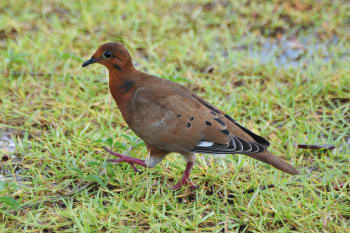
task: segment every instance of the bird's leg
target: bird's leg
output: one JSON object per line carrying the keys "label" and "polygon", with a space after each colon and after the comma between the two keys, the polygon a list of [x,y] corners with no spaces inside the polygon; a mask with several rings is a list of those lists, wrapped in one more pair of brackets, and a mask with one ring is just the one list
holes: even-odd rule
{"label": "bird's leg", "polygon": [[109,153],[113,155],[118,157],[120,159],[112,159],[107,161],[109,162],[116,163],[125,162],[129,163],[132,167],[135,172],[139,172],[139,171],[135,166],[135,164],[145,167],[147,167],[144,160],[142,160],[125,155],[114,152],[105,147],[103,148]]}
{"label": "bird's leg", "polygon": [[194,164],[192,161],[188,161],[186,167],[186,168],[180,181],[170,189],[175,190],[177,190],[181,188],[184,184],[188,184],[192,187],[190,188],[196,189],[197,187],[196,185],[189,180],[189,178],[192,168]]}

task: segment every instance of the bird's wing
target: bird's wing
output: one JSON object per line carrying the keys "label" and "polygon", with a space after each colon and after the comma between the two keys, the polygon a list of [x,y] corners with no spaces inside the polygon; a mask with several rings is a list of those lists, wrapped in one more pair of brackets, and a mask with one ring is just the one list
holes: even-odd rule
{"label": "bird's wing", "polygon": [[[210,114],[207,116],[207,120],[213,120],[218,123],[212,128],[208,127],[205,131],[206,132],[205,136],[201,139],[201,143],[192,149],[193,152],[211,153],[218,154],[231,154],[235,153],[246,154],[258,153],[264,151],[270,144],[268,141],[242,126],[238,123],[231,117],[199,97],[193,94],[192,96],[210,110]],[[218,131],[221,133],[219,137],[222,140],[226,140],[226,143],[219,142],[213,135],[213,131]]]}
{"label": "bird's wing", "polygon": [[129,125],[135,132],[138,135],[148,143],[155,146],[160,149],[177,152],[197,152],[217,154],[231,154],[238,153],[245,154],[262,152],[269,144],[266,140],[238,124],[233,119],[199,97],[189,92],[180,86],[163,86],[150,86],[139,88],[134,94],[131,101],[131,112],[133,112]]}

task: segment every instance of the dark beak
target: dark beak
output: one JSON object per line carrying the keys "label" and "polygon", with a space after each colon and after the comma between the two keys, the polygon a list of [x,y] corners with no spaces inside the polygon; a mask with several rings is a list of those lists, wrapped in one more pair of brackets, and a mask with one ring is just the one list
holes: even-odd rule
{"label": "dark beak", "polygon": [[82,65],[82,67],[85,67],[89,65],[97,62],[97,59],[93,58],[88,59],[90,60],[85,61]]}

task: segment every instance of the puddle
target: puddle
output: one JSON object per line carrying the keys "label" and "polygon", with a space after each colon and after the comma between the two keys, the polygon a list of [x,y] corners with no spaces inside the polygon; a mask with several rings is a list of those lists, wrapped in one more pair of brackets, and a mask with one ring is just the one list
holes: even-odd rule
{"label": "puddle", "polygon": [[[17,157],[16,153],[16,146],[15,142],[12,138],[16,135],[16,131],[12,129],[6,128],[0,128],[0,182],[16,182],[16,183],[21,185],[23,183],[23,179],[21,176],[22,171],[19,166],[17,166],[21,161],[21,159]],[[16,166],[14,169],[10,169],[10,165],[11,167]]]}
{"label": "puddle", "polygon": [[229,53],[234,54],[242,51],[242,57],[246,56],[258,60],[264,64],[271,63],[279,67],[286,68],[290,67],[299,68],[303,68],[309,64],[317,64],[321,63],[323,65],[328,63],[335,58],[340,58],[348,60],[350,63],[350,48],[344,46],[344,43],[336,36],[326,41],[320,40],[314,35],[310,35],[308,36],[303,36],[295,38],[291,37],[284,37],[277,39],[263,38],[263,37],[251,39],[252,38],[244,38],[238,42],[233,42],[234,46],[230,48],[222,48],[223,45],[218,41],[214,44],[211,57],[217,56],[217,51],[221,51],[221,55],[225,57],[229,57]]}
{"label": "puddle", "polygon": [[3,154],[16,152],[15,151],[16,148],[14,140],[12,139],[12,135],[14,135],[16,131],[8,128],[0,128],[0,152],[4,153]]}
{"label": "puddle", "polygon": [[327,63],[335,56],[339,56],[344,57],[350,53],[349,49],[340,51],[335,55],[333,55],[333,47],[340,46],[340,41],[336,36],[330,40],[324,42],[320,40],[310,36],[306,37],[290,39],[283,37],[279,40],[276,39],[268,41],[263,42],[260,49],[256,51],[249,50],[249,55],[253,57],[258,57],[262,63],[268,63],[273,62],[276,66],[283,67],[302,67],[313,62],[323,62]]}

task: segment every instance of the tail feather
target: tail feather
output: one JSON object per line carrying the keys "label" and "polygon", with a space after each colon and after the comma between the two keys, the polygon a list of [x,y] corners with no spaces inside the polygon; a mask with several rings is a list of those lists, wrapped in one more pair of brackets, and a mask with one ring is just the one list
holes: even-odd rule
{"label": "tail feather", "polygon": [[253,158],[271,165],[276,168],[280,170],[290,174],[295,175],[299,174],[299,171],[295,169],[295,168],[285,161],[271,154],[269,151],[265,150],[265,151],[258,153],[251,154],[247,154],[248,156]]}

